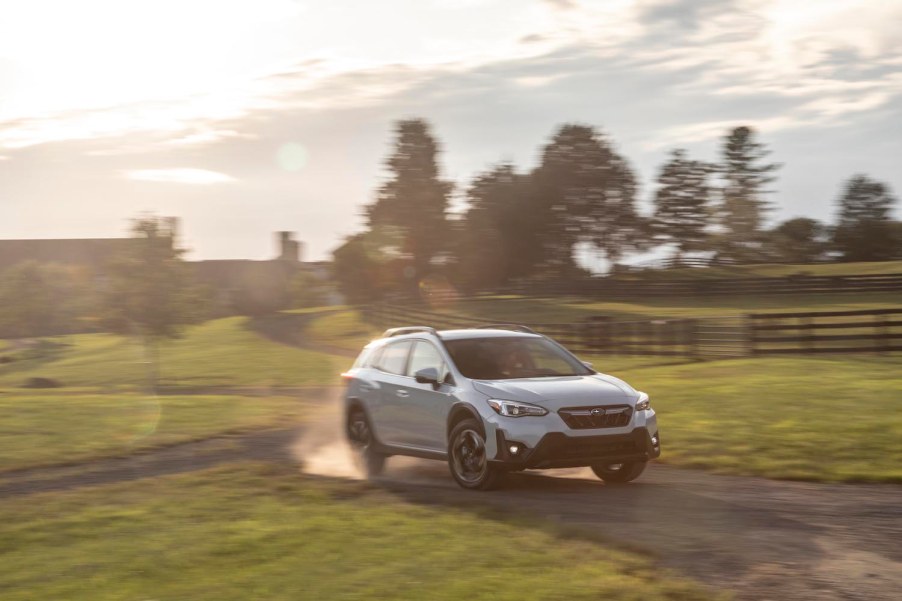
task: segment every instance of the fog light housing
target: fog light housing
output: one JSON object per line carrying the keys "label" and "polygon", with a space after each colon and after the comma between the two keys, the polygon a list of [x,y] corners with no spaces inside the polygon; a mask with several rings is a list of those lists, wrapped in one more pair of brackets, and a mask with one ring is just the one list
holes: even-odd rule
{"label": "fog light housing", "polygon": [[658,447],[659,445],[659,440],[658,435],[656,432],[651,438],[651,442],[654,447]]}
{"label": "fog light housing", "polygon": [[506,446],[507,446],[507,450],[510,456],[515,458],[523,455],[527,448],[526,446],[521,443],[515,442],[508,442]]}

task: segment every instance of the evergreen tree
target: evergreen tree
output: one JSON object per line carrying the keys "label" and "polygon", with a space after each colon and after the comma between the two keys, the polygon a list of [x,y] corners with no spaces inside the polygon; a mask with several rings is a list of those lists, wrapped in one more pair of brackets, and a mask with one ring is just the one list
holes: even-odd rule
{"label": "evergreen tree", "polygon": [[440,179],[437,158],[439,149],[425,121],[417,119],[401,121],[396,126],[397,137],[394,151],[386,162],[392,177],[380,187],[376,202],[366,209],[371,230],[388,229],[398,233],[401,238],[401,254],[410,257],[412,268],[405,275],[411,287],[415,288],[418,282],[429,273],[432,260],[448,246],[448,226],[446,215],[452,184]]}
{"label": "evergreen tree", "polygon": [[764,187],[776,179],[772,174],[780,165],[764,162],[770,152],[757,140],[753,129],[743,126],[732,130],[724,139],[722,173],[723,181],[721,213],[721,223],[724,234],[721,252],[727,257],[740,260],[753,260],[761,256],[761,236],[766,213],[769,208],[764,196],[769,192]]}
{"label": "evergreen tree", "polygon": [[896,200],[888,186],[864,175],[856,175],[847,182],[843,195],[839,198],[839,219],[834,235],[834,244],[846,261],[875,261],[893,259],[899,252],[898,241],[891,217],[891,209]]}
{"label": "evergreen tree", "polygon": [[659,239],[672,243],[677,247],[677,256],[690,252],[704,250],[708,237],[707,229],[710,221],[710,199],[711,189],[708,178],[713,166],[703,162],[688,159],[684,150],[678,149],[672,152],[671,158],[663,167],[657,181],[660,186],[655,195],[655,212],[653,222],[654,231]]}

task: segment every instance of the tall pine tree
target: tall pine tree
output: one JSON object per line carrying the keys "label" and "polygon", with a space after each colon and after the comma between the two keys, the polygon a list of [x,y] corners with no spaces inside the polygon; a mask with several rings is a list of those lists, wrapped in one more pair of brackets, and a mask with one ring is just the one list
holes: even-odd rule
{"label": "tall pine tree", "polygon": [[391,176],[379,189],[376,202],[369,206],[366,211],[371,230],[391,230],[400,241],[400,253],[410,259],[412,270],[407,270],[404,275],[409,287],[413,287],[428,274],[432,260],[448,246],[448,224],[446,216],[452,185],[440,178],[437,160],[439,149],[425,121],[417,119],[400,121],[395,128],[397,138],[393,152],[386,162]]}
{"label": "tall pine tree", "polygon": [[663,166],[657,181],[660,186],[656,192],[654,200],[655,210],[653,221],[654,229],[657,239],[676,245],[678,257],[686,253],[705,249],[708,238],[708,228],[711,216],[710,209],[711,188],[708,179],[713,167],[707,163],[688,159],[685,150],[677,149],[672,152],[671,159]]}
{"label": "tall pine tree", "polygon": [[748,127],[742,126],[732,130],[724,140],[721,170],[723,180],[721,214],[721,225],[724,233],[721,254],[736,260],[754,260],[761,256],[761,244],[764,221],[769,207],[764,195],[770,192],[765,187],[775,180],[773,173],[780,165],[764,162],[770,153],[756,138],[754,130]]}

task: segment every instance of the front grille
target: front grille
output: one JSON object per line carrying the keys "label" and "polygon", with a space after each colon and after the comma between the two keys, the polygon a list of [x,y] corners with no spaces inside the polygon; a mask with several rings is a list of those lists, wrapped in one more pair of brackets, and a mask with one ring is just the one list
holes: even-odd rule
{"label": "front grille", "polygon": [[627,426],[630,422],[633,410],[629,405],[613,405],[609,406],[562,408],[558,412],[570,429],[593,429],[622,427]]}

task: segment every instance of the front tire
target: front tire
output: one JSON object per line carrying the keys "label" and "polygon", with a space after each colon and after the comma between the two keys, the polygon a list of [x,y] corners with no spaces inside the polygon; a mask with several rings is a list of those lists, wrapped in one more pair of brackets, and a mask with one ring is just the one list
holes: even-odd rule
{"label": "front tire", "polygon": [[384,454],[375,451],[375,440],[369,420],[365,412],[359,408],[355,408],[349,413],[347,425],[347,436],[354,456],[355,462],[360,470],[368,478],[378,477],[384,470],[385,462],[387,458]]}
{"label": "front tire", "polygon": [[590,466],[594,473],[607,484],[617,484],[626,483],[636,479],[644,472],[647,462],[641,461],[615,464],[601,464]]}
{"label": "front tire", "polygon": [[477,490],[489,490],[496,487],[500,482],[503,472],[488,461],[485,445],[485,435],[481,424],[473,419],[466,419],[457,424],[450,433],[448,459],[451,474],[460,486],[466,489]]}

